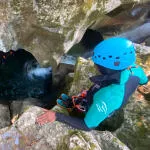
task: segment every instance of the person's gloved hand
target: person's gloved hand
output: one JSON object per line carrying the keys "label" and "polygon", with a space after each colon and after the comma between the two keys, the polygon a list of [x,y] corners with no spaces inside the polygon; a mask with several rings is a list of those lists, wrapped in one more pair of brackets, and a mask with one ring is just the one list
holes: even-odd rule
{"label": "person's gloved hand", "polygon": [[50,122],[54,122],[56,119],[56,115],[54,111],[52,111],[44,109],[44,114],[43,114],[38,117],[37,116],[36,122],[40,125],[46,124],[46,123]]}

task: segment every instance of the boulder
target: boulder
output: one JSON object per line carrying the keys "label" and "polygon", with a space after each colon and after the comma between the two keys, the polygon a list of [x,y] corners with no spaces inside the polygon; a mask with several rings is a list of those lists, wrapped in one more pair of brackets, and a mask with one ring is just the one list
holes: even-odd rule
{"label": "boulder", "polygon": [[42,109],[38,107],[31,107],[17,120],[11,128],[5,128],[0,130],[0,149],[9,149],[7,148],[14,149],[12,148],[20,149],[24,149],[37,150],[42,149],[47,150],[51,149],[56,150],[56,149],[67,150],[81,149],[82,150],[107,150],[111,147],[112,150],[128,150],[130,149],[126,146],[118,139],[111,133],[106,131],[105,132],[99,131],[83,132],[85,131],[76,130],[64,124],[59,122],[49,123],[45,125],[41,126],[40,126],[35,123],[37,115],[39,115],[42,113]]}
{"label": "boulder", "polygon": [[150,142],[149,144],[150,138],[150,116],[149,118],[150,112],[150,106],[149,102],[144,99],[144,97],[140,96],[140,95],[136,90],[136,92],[130,100],[129,102],[124,109],[124,122],[121,127],[115,133],[119,139],[127,145],[130,149],[135,150],[148,150],[150,146]]}
{"label": "boulder", "polygon": [[75,68],[75,72],[73,82],[72,81],[71,86],[68,92],[70,92],[67,94],[71,95],[75,95],[79,94],[82,90],[85,90],[89,88],[92,84],[92,83],[89,79],[89,77],[91,77],[98,73],[95,67],[94,68],[94,63],[89,59],[88,61],[85,59],[81,57],[80,56],[77,60],[76,66]]}
{"label": "boulder", "polygon": [[9,106],[3,102],[3,104],[1,101],[0,106],[0,129],[8,126],[11,124],[11,120],[10,116],[11,112],[10,114]]}
{"label": "boulder", "polygon": [[0,129],[6,127],[10,126],[12,123],[13,122],[24,112],[29,108],[33,106],[38,106],[43,107],[47,104],[45,104],[41,101],[39,99],[31,98],[25,98],[27,99],[22,99],[7,101],[6,99],[2,100],[1,98],[0,103]]}
{"label": "boulder", "polygon": [[74,1],[67,0],[59,1],[49,1],[43,0],[39,1],[35,0],[16,0],[6,1],[2,0],[0,3],[0,32],[0,38],[1,36],[0,44],[1,50],[6,51],[10,49],[16,49],[21,47],[29,50],[36,58],[40,64],[45,65],[52,65],[52,67],[56,67],[56,63],[58,63],[61,55],[69,50],[72,46],[80,41],[87,28],[92,24],[99,18],[104,18],[105,14],[109,13],[116,8],[130,2],[131,6],[139,0],[134,0],[128,1],[124,0],[96,1],[91,0],[89,1],[80,1],[82,0]]}
{"label": "boulder", "polygon": [[24,112],[31,107],[36,106],[41,106],[41,107],[45,105],[41,103],[43,102],[38,99],[34,98],[27,98],[25,99],[12,100],[12,101],[9,105],[10,110],[11,114],[11,118],[15,117],[17,115],[19,116]]}
{"label": "boulder", "polygon": [[145,42],[146,45],[148,45],[148,39],[150,36],[150,18],[149,11],[150,3],[145,1],[143,2],[145,3],[137,3],[132,5],[132,4],[127,3],[118,7],[109,13],[104,17],[100,17],[94,24],[89,27],[98,31],[106,37],[114,36],[125,37],[132,41],[132,42],[139,43]]}
{"label": "boulder", "polygon": [[147,75],[149,75],[150,73],[150,47],[139,44],[135,44],[135,46],[137,54],[137,64],[142,66],[144,69]]}
{"label": "boulder", "polygon": [[[134,44],[137,52],[141,55],[149,55],[150,53],[150,47],[148,46],[140,45],[142,44],[135,44],[137,43]],[[144,63],[144,62],[143,61],[143,63]]]}

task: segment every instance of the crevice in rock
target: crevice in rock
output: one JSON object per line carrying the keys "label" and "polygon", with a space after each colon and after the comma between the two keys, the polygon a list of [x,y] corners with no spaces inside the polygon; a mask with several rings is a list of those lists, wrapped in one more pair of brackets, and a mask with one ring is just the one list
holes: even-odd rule
{"label": "crevice in rock", "polygon": [[19,49],[15,51],[12,50],[8,52],[4,53],[5,52],[0,52],[0,74],[1,72],[0,81],[0,99],[5,99],[7,100],[24,98],[29,97],[34,97],[38,98],[46,94],[50,88],[52,83],[52,78],[51,80],[52,75],[52,71],[51,67],[45,68],[40,67],[40,65],[32,54],[23,49]]}
{"label": "crevice in rock", "polygon": [[13,114],[10,106],[11,105],[11,101],[10,103],[9,101],[8,106],[10,117],[10,125],[11,123],[11,119],[13,118]]}
{"label": "crevice in rock", "polygon": [[103,37],[103,35],[99,32],[95,30],[88,28],[84,34],[80,42],[74,45],[66,54],[69,55],[73,56],[77,58],[79,56],[84,58],[88,58],[91,57],[92,52],[95,46],[99,43],[104,40]]}
{"label": "crevice in rock", "polygon": [[132,8],[133,8],[133,7],[135,4],[135,2],[128,4],[124,4],[118,7],[112,11],[106,14],[109,15],[107,16],[113,17],[117,15],[126,10],[128,10]]}
{"label": "crevice in rock", "polygon": [[[49,105],[42,102],[42,97],[50,93],[51,95],[52,79],[52,71],[51,67],[43,68],[41,67],[33,55],[27,51],[23,49],[19,49],[15,51],[11,50],[5,53],[5,52],[0,51],[0,107],[2,111],[0,117],[3,123],[0,124],[1,127],[5,127],[4,124],[7,126],[11,124],[11,120],[14,116],[15,115],[19,114],[20,115],[25,107],[25,106],[32,105],[40,106]],[[4,109],[5,113],[3,111]],[[31,99],[34,98],[36,99]]]}

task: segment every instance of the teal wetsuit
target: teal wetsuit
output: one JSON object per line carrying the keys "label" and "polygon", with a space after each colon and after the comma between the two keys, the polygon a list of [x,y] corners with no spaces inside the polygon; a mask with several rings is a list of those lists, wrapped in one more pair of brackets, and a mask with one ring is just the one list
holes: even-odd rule
{"label": "teal wetsuit", "polygon": [[[129,70],[125,70],[121,72],[117,79],[120,79],[119,82],[112,83],[108,85],[102,86],[100,82],[100,86],[98,86],[99,82],[94,84],[89,90],[90,91],[94,91],[94,93],[89,93],[90,97],[89,99],[87,95],[87,100],[89,101],[91,100],[88,111],[87,112],[84,118],[80,118],[69,116],[67,116],[61,113],[56,113],[56,120],[66,123],[75,128],[88,131],[99,126],[99,124],[103,122],[103,124],[108,117],[109,120],[109,116],[111,116],[115,112],[119,109],[124,105],[135,90],[139,84],[144,84],[148,82],[148,79],[145,74],[142,68],[135,65]],[[111,76],[108,76],[109,79],[111,79]],[[104,85],[107,81],[103,83]],[[95,92],[95,88],[97,89]]]}
{"label": "teal wetsuit", "polygon": [[[144,84],[148,82],[148,79],[143,70],[140,66],[136,67],[136,65],[129,70],[127,69],[121,72],[120,84],[112,84],[106,87],[102,88],[94,94],[93,101],[93,102],[85,116],[84,121],[87,127],[90,128],[94,128],[96,127],[113,112],[121,107],[124,100],[124,97],[128,98],[130,98],[125,96],[126,95],[126,91],[131,89],[126,89],[126,84],[129,79],[130,76],[137,77],[138,77],[139,81],[139,84]],[[132,80],[131,81],[132,83]]]}

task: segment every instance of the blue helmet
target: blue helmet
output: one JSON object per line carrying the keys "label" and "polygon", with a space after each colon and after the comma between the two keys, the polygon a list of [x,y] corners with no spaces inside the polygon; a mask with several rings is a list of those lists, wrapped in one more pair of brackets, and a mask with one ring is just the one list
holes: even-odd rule
{"label": "blue helmet", "polygon": [[122,70],[127,68],[133,64],[135,63],[136,59],[135,49],[133,44],[130,40],[123,38],[118,37],[115,37],[104,40],[95,47],[94,52],[92,58],[93,62],[98,65],[100,65],[107,68],[115,70]]}

